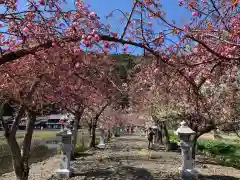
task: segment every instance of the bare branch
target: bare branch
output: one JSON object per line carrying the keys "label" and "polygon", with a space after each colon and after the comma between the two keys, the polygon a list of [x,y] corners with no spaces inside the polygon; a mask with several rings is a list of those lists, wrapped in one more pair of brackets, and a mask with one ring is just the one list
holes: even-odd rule
{"label": "bare branch", "polygon": [[135,1],[130,13],[129,17],[128,18],[127,22],[125,26],[122,34],[120,38],[121,39],[123,39],[129,25],[131,21],[132,16],[138,2],[136,1]]}
{"label": "bare branch", "polygon": [[[11,132],[14,136],[16,134],[18,127],[19,124],[22,117],[23,116],[26,109],[25,105],[23,104],[22,103],[18,112],[17,116],[16,116],[11,128]],[[33,82],[29,91],[26,98],[27,101],[30,100],[36,89],[38,85],[39,84],[42,77],[41,75],[39,78],[38,78]]]}
{"label": "bare branch", "polygon": [[7,123],[4,121],[3,116],[4,111],[4,107],[8,102],[8,100],[4,101],[1,105],[0,110],[0,120],[4,129],[5,132],[5,136],[8,136],[8,133],[9,129]]}
{"label": "bare branch", "polygon": [[220,54],[216,52],[207,45],[202,41],[198,39],[191,35],[185,35],[186,38],[189,38],[197,42],[203,46],[203,47],[214,55],[222,59],[231,60],[240,60],[240,57],[234,57],[230,58],[230,57],[223,56]]}

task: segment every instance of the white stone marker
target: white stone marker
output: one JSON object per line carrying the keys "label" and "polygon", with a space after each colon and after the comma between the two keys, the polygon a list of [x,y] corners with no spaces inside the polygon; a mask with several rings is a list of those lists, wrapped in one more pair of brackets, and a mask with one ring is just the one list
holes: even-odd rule
{"label": "white stone marker", "polygon": [[105,148],[105,144],[104,139],[105,141],[104,134],[105,136],[104,129],[101,127],[99,128],[100,132],[100,141],[98,145],[98,146],[100,149],[104,149]]}
{"label": "white stone marker", "polygon": [[70,167],[70,163],[72,147],[72,132],[69,130],[66,129],[61,131],[56,135],[61,137],[61,145],[60,143],[61,153],[60,168],[56,170],[56,174],[58,178],[62,179],[65,178],[69,178],[71,176],[72,172],[71,168]]}
{"label": "white stone marker", "polygon": [[192,156],[192,145],[191,138],[190,140],[191,135],[195,135],[195,132],[187,126],[186,122],[184,120],[182,123],[181,121],[181,126],[177,129],[176,134],[177,135],[180,137],[180,144],[182,155],[183,163],[182,167],[179,168],[180,172],[181,178],[185,180],[197,180],[198,178],[198,173],[194,168]]}

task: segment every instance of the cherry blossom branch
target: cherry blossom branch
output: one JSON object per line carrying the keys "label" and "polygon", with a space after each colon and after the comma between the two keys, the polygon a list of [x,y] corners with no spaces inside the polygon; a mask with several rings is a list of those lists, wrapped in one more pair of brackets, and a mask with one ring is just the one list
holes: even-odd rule
{"label": "cherry blossom branch", "polygon": [[7,123],[4,121],[3,116],[4,111],[4,107],[8,102],[8,100],[6,100],[1,104],[0,111],[0,120],[2,124],[3,129],[4,127],[5,136],[8,136],[9,131],[8,133],[9,129]]}
{"label": "cherry blossom branch", "polygon": [[[222,17],[222,16],[219,10],[216,6],[215,2],[212,0],[210,0],[210,1],[213,6],[213,7],[219,15],[221,17]],[[225,21],[223,19],[222,21],[224,25],[226,30],[229,31],[229,29],[226,25]],[[220,19],[221,19],[222,18],[220,18]]]}
{"label": "cherry blossom branch", "polygon": [[127,22],[125,26],[122,34],[120,38],[121,39],[123,39],[127,30],[128,27],[131,21],[132,16],[138,2],[136,1],[135,1],[130,13],[129,17],[128,18]]}
{"label": "cherry blossom branch", "polygon": [[222,59],[231,60],[240,60],[240,57],[232,57],[232,58],[224,56],[216,52],[207,45],[202,41],[198,39],[191,35],[187,35],[189,34],[185,35],[186,38],[189,38],[197,42],[203,46],[206,50],[210,52],[214,55]]}
{"label": "cherry blossom branch", "polygon": [[[13,61],[23,57],[27,55],[33,54],[41,50],[51,48],[53,46],[53,42],[52,40],[48,40],[47,42],[37,45],[31,48],[23,48],[19,50],[8,52],[3,54],[0,58],[0,65],[4,64],[5,63]],[[69,42],[76,42],[82,39],[82,38],[77,36],[75,37],[70,37],[72,38],[67,37],[60,40],[60,41],[68,43]]]}
{"label": "cherry blossom branch", "polygon": [[[18,112],[17,116],[15,118],[11,128],[11,132],[14,136],[16,134],[18,127],[20,121],[26,109],[25,105],[23,104],[21,104],[21,105]],[[42,77],[43,76],[39,76],[32,84],[26,98],[26,100],[30,100],[38,85],[39,84]]]}
{"label": "cherry blossom branch", "polygon": [[240,48],[240,44],[228,41],[224,39],[214,35],[210,34],[204,34],[205,37],[212,37],[226,43],[230,45],[237,46],[239,46]]}

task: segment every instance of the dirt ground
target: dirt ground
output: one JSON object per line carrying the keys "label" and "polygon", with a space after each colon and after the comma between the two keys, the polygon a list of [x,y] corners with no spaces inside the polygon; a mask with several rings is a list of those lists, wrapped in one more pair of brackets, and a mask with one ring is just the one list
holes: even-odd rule
{"label": "dirt ground", "polygon": [[[176,180],[180,179],[179,176],[178,169],[181,165],[181,152],[165,152],[163,148],[159,146],[154,147],[157,150],[147,151],[147,142],[146,138],[134,135],[127,135],[115,139],[107,145],[107,148],[103,151],[99,151],[89,152],[83,157],[78,158],[72,165],[74,169],[75,175],[70,180],[78,180],[82,179],[87,180],[93,179],[100,180],[116,180],[120,179],[133,180],[169,180],[171,179]],[[202,175],[201,179],[208,180],[240,180],[240,170],[229,167],[225,167],[217,165],[204,163],[198,163],[198,161],[203,162],[203,158],[199,156],[196,164],[196,168]]]}
{"label": "dirt ground", "polygon": [[[145,137],[134,135],[125,135],[120,137],[112,139],[110,143],[108,143],[106,149],[102,151],[97,150],[85,152],[72,163],[73,171],[74,173],[70,180],[124,180],[180,180],[178,169],[181,165],[181,152],[165,152],[163,147],[155,146],[155,150],[147,151],[147,141]],[[202,175],[200,180],[240,180],[240,170],[229,167],[225,167],[218,165],[216,165],[212,162],[207,163],[208,159],[203,160],[203,156],[198,156],[196,168]],[[30,173],[30,180],[53,180],[57,179],[53,175],[55,170],[58,168],[59,160],[59,156],[55,156],[46,161],[32,165]],[[1,177],[0,180],[5,180],[14,179],[14,173],[8,173]]]}

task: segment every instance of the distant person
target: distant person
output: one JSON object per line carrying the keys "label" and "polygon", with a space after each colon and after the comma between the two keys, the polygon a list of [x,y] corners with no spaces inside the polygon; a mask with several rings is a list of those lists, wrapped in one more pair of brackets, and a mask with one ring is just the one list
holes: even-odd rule
{"label": "distant person", "polygon": [[152,128],[149,128],[148,141],[149,141],[148,145],[148,149],[151,149],[152,146],[154,133]]}

